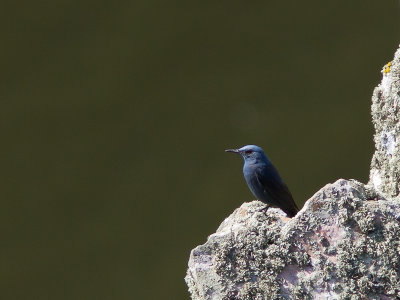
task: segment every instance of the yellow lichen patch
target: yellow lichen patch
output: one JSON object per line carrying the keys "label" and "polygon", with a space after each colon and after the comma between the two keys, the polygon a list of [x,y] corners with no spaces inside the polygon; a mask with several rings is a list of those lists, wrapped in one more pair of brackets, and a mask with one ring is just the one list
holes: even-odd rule
{"label": "yellow lichen patch", "polygon": [[391,69],[390,70],[390,66],[393,64],[390,62],[386,64],[384,68],[384,72],[385,74],[389,73]]}

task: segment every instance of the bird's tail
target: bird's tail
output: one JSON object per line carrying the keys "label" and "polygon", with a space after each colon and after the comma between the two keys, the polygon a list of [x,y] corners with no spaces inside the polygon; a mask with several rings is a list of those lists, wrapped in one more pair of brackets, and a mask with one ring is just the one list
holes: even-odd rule
{"label": "bird's tail", "polygon": [[294,201],[290,201],[292,202],[286,203],[290,205],[285,205],[284,209],[283,207],[282,209],[287,215],[287,216],[291,218],[295,216],[299,211],[299,209]]}

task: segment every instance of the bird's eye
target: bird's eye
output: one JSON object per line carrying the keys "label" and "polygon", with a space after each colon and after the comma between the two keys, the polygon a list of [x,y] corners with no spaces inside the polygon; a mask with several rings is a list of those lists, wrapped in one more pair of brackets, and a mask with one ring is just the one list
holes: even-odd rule
{"label": "bird's eye", "polygon": [[254,151],[250,150],[247,150],[246,149],[245,154],[250,154]]}

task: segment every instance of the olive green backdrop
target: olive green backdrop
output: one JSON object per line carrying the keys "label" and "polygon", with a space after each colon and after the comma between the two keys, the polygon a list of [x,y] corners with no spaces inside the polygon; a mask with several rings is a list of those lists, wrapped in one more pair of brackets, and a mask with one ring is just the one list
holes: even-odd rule
{"label": "olive green backdrop", "polygon": [[242,159],[224,153],[223,149],[253,143],[263,147],[279,169],[300,206],[322,186],[339,178],[354,178],[366,182],[373,147],[369,108],[372,91],[381,78],[380,70],[392,57],[400,41],[400,7],[397,1],[157,1],[3,1],[0,10],[1,36],[0,59],[1,202],[0,219],[0,289],[3,299],[188,299],[184,278],[190,250],[203,242],[236,207],[253,199],[241,176]]}

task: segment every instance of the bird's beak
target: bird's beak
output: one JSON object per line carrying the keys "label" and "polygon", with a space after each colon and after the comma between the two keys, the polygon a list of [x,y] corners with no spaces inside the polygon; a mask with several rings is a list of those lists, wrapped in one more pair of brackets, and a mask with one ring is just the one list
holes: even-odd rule
{"label": "bird's beak", "polygon": [[225,152],[239,153],[239,150],[237,149],[229,149],[225,150]]}

